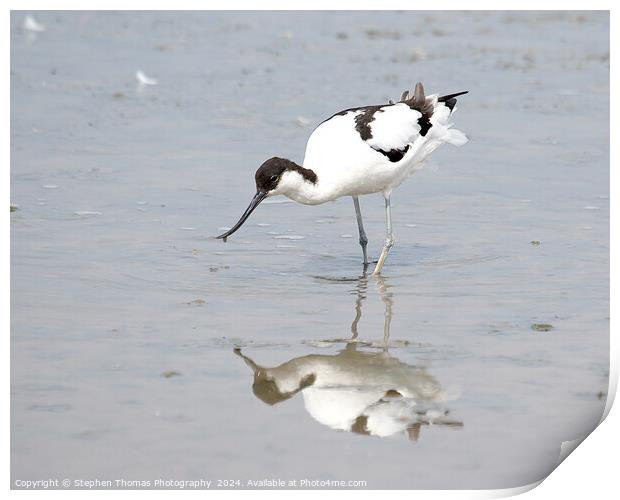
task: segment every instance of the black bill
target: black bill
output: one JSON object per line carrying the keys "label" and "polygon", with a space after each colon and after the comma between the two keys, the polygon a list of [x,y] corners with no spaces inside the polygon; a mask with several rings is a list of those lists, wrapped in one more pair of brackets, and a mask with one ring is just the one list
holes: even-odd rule
{"label": "black bill", "polygon": [[237,223],[228,231],[216,237],[218,239],[222,239],[225,243],[227,238],[238,230],[244,223],[250,215],[254,210],[261,202],[267,195],[267,193],[258,191],[257,192],[251,201],[248,207]]}

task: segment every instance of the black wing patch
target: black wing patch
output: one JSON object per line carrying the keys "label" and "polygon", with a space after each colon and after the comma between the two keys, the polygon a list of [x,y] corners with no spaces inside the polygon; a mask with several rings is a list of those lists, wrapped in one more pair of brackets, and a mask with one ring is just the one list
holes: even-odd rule
{"label": "black wing patch", "polygon": [[401,160],[407,152],[411,146],[408,145],[401,149],[393,149],[386,151],[380,149],[374,148],[373,149],[387,157],[390,162],[397,162]]}
{"label": "black wing patch", "polygon": [[364,108],[363,112],[355,117],[356,129],[363,141],[367,141],[372,138],[372,131],[370,127],[370,123],[375,119],[375,113],[383,112],[381,108],[385,106],[375,105],[377,106],[371,106]]}

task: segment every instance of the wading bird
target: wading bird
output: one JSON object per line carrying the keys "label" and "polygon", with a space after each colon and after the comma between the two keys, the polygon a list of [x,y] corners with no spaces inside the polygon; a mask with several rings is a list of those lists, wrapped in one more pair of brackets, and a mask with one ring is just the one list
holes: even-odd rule
{"label": "wading bird", "polygon": [[268,196],[283,195],[297,202],[309,205],[321,204],[345,196],[351,196],[354,203],[365,269],[368,264],[367,245],[358,196],[381,192],[385,199],[386,221],[386,240],[373,274],[379,274],[394,242],[392,228],[390,198],[392,190],[421,167],[429,155],[443,142],[458,146],[467,143],[467,137],[460,131],[451,128],[450,118],[455,109],[456,98],[468,91],[441,96],[433,95],[425,96],[423,85],[417,82],[413,95],[405,91],[398,102],[347,109],[337,113],[320,124],[313,132],[308,141],[302,167],[289,159],[274,157],[264,162],[256,171],[255,178],[257,192],[239,221],[229,230],[216,237],[225,240],[238,230],[258,205]]}

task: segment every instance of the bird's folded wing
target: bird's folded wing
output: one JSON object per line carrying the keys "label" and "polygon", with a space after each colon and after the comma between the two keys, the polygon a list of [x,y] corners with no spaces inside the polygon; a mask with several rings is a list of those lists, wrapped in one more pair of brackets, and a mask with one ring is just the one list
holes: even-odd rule
{"label": "bird's folded wing", "polygon": [[414,143],[421,135],[422,126],[419,119],[424,120],[421,112],[411,108],[406,103],[397,103],[397,104],[378,107],[369,116],[359,115],[355,118],[358,124],[364,120],[369,128],[366,141],[368,145],[374,149],[383,151],[400,150],[406,149],[408,145]]}

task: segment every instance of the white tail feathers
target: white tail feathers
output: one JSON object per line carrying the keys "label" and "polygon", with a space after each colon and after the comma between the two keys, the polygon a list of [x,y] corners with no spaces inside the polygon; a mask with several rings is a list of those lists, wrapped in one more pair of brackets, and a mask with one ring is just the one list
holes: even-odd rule
{"label": "white tail feathers", "polygon": [[460,130],[452,129],[452,124],[450,120],[451,116],[456,108],[452,111],[440,101],[435,107],[433,114],[430,120],[432,125],[429,133],[433,137],[428,139],[442,143],[447,143],[456,146],[461,146],[468,142],[467,136],[462,132]]}
{"label": "white tail feathers", "polygon": [[461,146],[467,143],[468,139],[466,135],[461,131],[456,129],[448,129],[445,142],[455,146]]}

